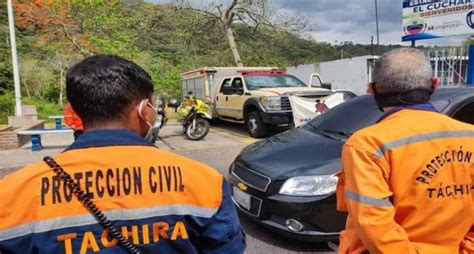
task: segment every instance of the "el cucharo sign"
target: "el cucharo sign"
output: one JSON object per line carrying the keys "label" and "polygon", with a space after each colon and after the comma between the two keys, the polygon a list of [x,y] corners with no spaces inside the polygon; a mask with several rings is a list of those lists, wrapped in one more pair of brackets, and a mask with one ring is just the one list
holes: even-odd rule
{"label": "el cucharo sign", "polygon": [[466,34],[472,34],[474,31],[474,0],[403,0],[403,34],[402,41],[407,41],[427,39],[438,38],[448,36]]}

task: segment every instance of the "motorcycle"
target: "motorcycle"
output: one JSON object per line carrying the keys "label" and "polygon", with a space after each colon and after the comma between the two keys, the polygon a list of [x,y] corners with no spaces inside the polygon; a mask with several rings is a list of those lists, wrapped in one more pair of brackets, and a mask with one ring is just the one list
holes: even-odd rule
{"label": "motorcycle", "polygon": [[157,101],[157,108],[156,106],[157,114],[157,118],[154,126],[153,127],[152,134],[153,136],[151,141],[153,144],[157,141],[160,129],[162,129],[166,124],[168,120],[167,116],[166,114],[168,110],[168,106],[163,99],[158,98]]}
{"label": "motorcycle", "polygon": [[205,137],[208,133],[210,128],[210,123],[208,122],[212,119],[207,111],[209,107],[208,103],[206,103],[199,99],[195,99],[192,95],[192,92],[190,92],[188,98],[182,102],[181,108],[179,111],[180,120],[183,127],[183,133],[191,140],[200,140]]}

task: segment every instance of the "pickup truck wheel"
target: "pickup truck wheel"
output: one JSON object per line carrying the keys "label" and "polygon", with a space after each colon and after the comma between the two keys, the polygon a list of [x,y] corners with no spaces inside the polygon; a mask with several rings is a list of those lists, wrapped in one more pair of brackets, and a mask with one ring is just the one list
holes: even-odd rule
{"label": "pickup truck wheel", "polygon": [[248,132],[252,137],[257,138],[262,138],[267,136],[268,134],[268,126],[264,123],[262,119],[259,111],[252,111],[247,114],[245,121]]}

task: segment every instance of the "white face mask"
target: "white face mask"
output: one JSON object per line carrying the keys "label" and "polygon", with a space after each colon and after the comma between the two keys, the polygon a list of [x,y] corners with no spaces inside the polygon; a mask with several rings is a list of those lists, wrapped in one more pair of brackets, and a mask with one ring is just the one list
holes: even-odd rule
{"label": "white face mask", "polygon": [[[145,100],[142,100],[140,104],[138,110],[139,116],[142,120],[146,121],[145,122],[149,127],[149,129],[147,131],[145,136],[144,137],[145,139],[151,142],[153,142],[154,137],[153,132],[154,134],[154,129],[159,128],[159,124],[157,128],[156,121],[153,124],[149,122],[143,117],[142,112],[144,105]],[[156,113],[157,111],[157,110],[152,104],[148,102],[146,106],[150,106]]]}

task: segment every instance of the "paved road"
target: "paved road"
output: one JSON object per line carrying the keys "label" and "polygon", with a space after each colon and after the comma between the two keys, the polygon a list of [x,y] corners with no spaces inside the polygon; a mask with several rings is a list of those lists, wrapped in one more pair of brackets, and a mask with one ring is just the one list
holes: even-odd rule
{"label": "paved road", "polygon": [[[161,130],[160,137],[162,138],[156,143],[160,148],[174,152],[191,158],[204,163],[216,169],[226,176],[230,164],[245,146],[256,141],[255,139],[249,137],[242,125],[226,123],[214,123],[209,134],[204,140],[198,141],[191,141],[186,139],[182,132],[181,126],[173,122]],[[293,253],[335,253],[328,248],[326,244],[319,244],[300,242],[280,236],[246,218],[241,216],[241,222],[247,235],[247,253],[252,254],[265,254],[270,253],[274,254]],[[42,139],[45,149],[40,152],[30,152],[30,145],[26,145],[19,149],[4,151],[0,151],[0,177],[22,166],[35,162],[40,161],[43,156],[56,154],[60,152],[72,142],[72,135],[45,135]]]}
{"label": "paved road", "polygon": [[[189,141],[182,135],[180,126],[167,126],[163,128],[160,136],[163,140],[158,141],[157,145],[162,148],[171,150],[191,158],[202,162],[220,171],[223,175],[227,176],[229,166],[235,158],[245,146],[258,140],[249,137],[245,130],[243,125],[239,125],[222,122],[213,124],[210,134],[203,140],[199,141]],[[328,248],[326,244],[319,244],[302,242],[280,236],[248,219],[244,216],[240,216],[241,222],[247,235],[247,253],[251,254],[255,253],[262,254],[273,253],[271,254],[296,253],[335,253]]]}

